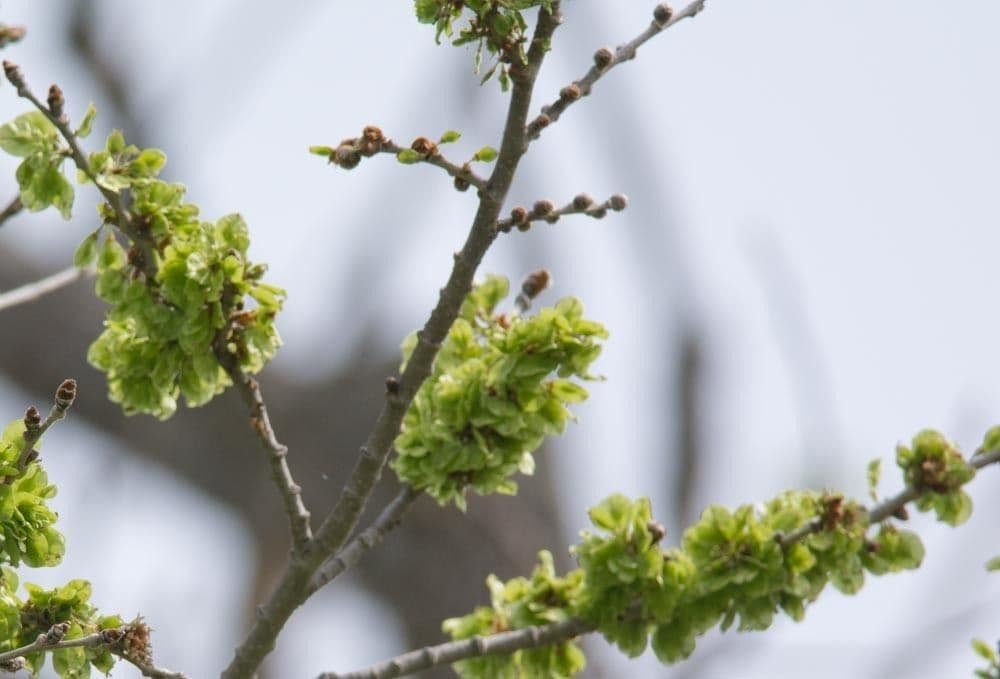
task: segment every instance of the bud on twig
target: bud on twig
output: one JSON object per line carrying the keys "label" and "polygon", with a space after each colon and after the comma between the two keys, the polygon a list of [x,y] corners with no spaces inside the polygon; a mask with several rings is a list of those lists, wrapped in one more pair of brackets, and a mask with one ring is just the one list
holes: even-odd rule
{"label": "bud on twig", "polygon": [[623,211],[628,205],[628,198],[623,194],[618,193],[611,196],[608,201],[608,206],[615,211]]}
{"label": "bud on twig", "polygon": [[19,67],[14,63],[5,59],[3,62],[3,67],[5,75],[10,83],[19,89],[23,89],[26,85]]}
{"label": "bud on twig", "polygon": [[52,84],[49,89],[47,101],[49,109],[53,116],[62,121],[65,121],[64,109],[65,101],[63,93],[61,89],[58,85]]}
{"label": "bud on twig", "polygon": [[580,98],[582,94],[580,87],[575,83],[568,85],[560,90],[560,98],[569,101],[574,101]]}
{"label": "bud on twig", "polygon": [[387,393],[391,395],[396,395],[399,391],[399,383],[398,378],[394,376],[386,377],[385,384]]}
{"label": "bud on twig", "polygon": [[411,149],[425,156],[432,156],[437,155],[438,151],[437,146],[433,141],[425,137],[419,137],[411,143]]}
{"label": "bud on twig", "polygon": [[4,47],[11,43],[20,41],[26,35],[26,28],[22,26],[14,26],[0,25],[0,48]]}
{"label": "bud on twig", "polygon": [[590,207],[594,201],[592,197],[585,193],[581,193],[574,197],[573,204],[574,209],[581,211]]}
{"label": "bud on twig", "polygon": [[606,69],[610,64],[613,59],[613,53],[609,47],[602,47],[596,51],[593,56],[593,60],[596,67],[600,70]]}
{"label": "bud on twig", "polygon": [[34,433],[40,428],[41,422],[41,416],[38,410],[35,406],[30,406],[25,413],[24,420],[25,427],[28,433]]}
{"label": "bud on twig", "polygon": [[521,294],[531,301],[552,284],[552,277],[549,271],[541,269],[527,275],[522,283]]}
{"label": "bud on twig", "polygon": [[67,379],[62,382],[57,390],[55,397],[55,403],[58,408],[62,410],[68,409],[73,403],[77,394],[77,382],[73,379]]}
{"label": "bud on twig", "polygon": [[653,14],[655,22],[661,27],[667,24],[673,16],[673,10],[667,3],[661,3],[656,6]]}

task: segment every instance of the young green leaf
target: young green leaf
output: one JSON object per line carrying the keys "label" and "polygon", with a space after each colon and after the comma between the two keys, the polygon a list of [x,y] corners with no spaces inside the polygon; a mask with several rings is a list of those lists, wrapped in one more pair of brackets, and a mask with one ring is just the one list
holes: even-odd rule
{"label": "young green leaf", "polygon": [[1000,571],[1000,554],[990,559],[986,564],[986,569],[991,572]]}
{"label": "young green leaf", "polygon": [[877,458],[870,461],[867,467],[867,480],[870,498],[874,501],[877,501],[877,488],[881,474],[881,458]]}
{"label": "young green leaf", "polygon": [[424,156],[412,149],[402,149],[397,155],[397,159],[400,163],[407,164],[414,164],[423,160]]}
{"label": "young green leaf", "polygon": [[461,133],[455,130],[448,130],[442,134],[439,140],[439,144],[452,143],[456,141],[461,137]]}
{"label": "young green leaf", "polygon": [[484,146],[477,151],[473,156],[473,160],[488,163],[496,159],[498,153],[496,149],[490,146]]}
{"label": "young green leaf", "polygon": [[84,268],[93,263],[96,258],[98,250],[98,240],[100,228],[87,236],[80,244],[77,248],[74,254],[74,266],[80,268]]}
{"label": "young green leaf", "polygon": [[91,101],[80,124],[74,131],[74,135],[82,140],[91,134],[92,125],[98,111],[95,106]]}

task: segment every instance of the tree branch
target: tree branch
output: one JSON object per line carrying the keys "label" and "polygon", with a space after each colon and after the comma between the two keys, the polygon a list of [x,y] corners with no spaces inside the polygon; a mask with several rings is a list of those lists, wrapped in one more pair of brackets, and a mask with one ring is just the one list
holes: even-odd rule
{"label": "tree branch", "polygon": [[389,679],[410,674],[443,664],[492,655],[503,655],[522,650],[560,643],[594,631],[594,627],[575,617],[564,621],[543,626],[535,626],[488,636],[475,636],[468,639],[430,646],[404,654],[358,671],[340,674],[332,672],[320,674],[317,679]]}
{"label": "tree branch", "polygon": [[0,213],[0,227],[9,219],[22,211],[23,205],[18,194]]}
{"label": "tree branch", "polygon": [[[438,152],[434,152],[423,157],[419,162],[430,164],[445,170],[451,177],[482,190],[486,187],[487,181],[473,171],[468,163],[460,166],[448,160]],[[381,145],[380,152],[396,155],[405,149],[394,143],[390,139],[386,139]]]}
{"label": "tree branch", "polygon": [[582,214],[593,218],[600,219],[606,215],[608,210],[621,211],[627,207],[629,199],[623,194],[615,194],[602,203],[596,204],[588,194],[580,193],[571,202],[558,209],[548,200],[540,200],[535,203],[530,211],[520,206],[513,208],[508,218],[498,220],[496,228],[499,232],[508,233],[515,228],[521,231],[528,231],[532,223],[543,220],[551,224],[557,223],[561,216],[572,214]]}
{"label": "tree branch", "polygon": [[91,270],[72,266],[34,282],[29,283],[0,294],[0,311],[21,304],[32,302],[48,294],[73,283],[93,273]]}
{"label": "tree branch", "polygon": [[17,468],[23,472],[27,465],[37,457],[37,452],[34,447],[49,428],[56,422],[64,418],[66,413],[75,400],[77,392],[77,382],[73,379],[66,379],[60,385],[55,394],[53,406],[43,422],[40,417],[40,412],[33,406],[28,408],[24,418],[25,430],[23,434],[23,445],[16,464]]}
{"label": "tree branch", "polygon": [[367,529],[354,538],[316,573],[309,586],[307,596],[310,596],[337,577],[358,563],[365,553],[378,545],[392,529],[398,526],[405,514],[422,493],[406,483],[399,493],[383,510]]}
{"label": "tree branch", "polygon": [[263,659],[274,646],[276,638],[294,610],[306,600],[314,573],[330,556],[340,550],[355,527],[379,477],[397,436],[404,416],[418,389],[430,374],[435,357],[471,288],[476,269],[496,236],[495,224],[521,158],[528,147],[524,131],[535,81],[551,37],[561,20],[559,0],[552,3],[552,13],[540,9],[526,64],[512,64],[510,71],[513,87],[500,149],[493,172],[479,196],[479,205],[465,245],[454,257],[453,269],[436,305],[422,330],[418,331],[418,342],[399,381],[398,389],[391,391],[336,504],[301,555],[293,556],[277,588],[268,602],[258,609],[259,613],[247,637],[236,650],[234,658],[222,675],[223,679],[242,679],[252,676]]}
{"label": "tree branch", "polygon": [[525,135],[529,142],[538,138],[545,127],[558,120],[564,111],[577,100],[590,94],[594,84],[613,68],[624,62],[634,58],[639,47],[652,38],[685,18],[693,17],[703,10],[706,0],[695,0],[678,12],[674,12],[665,4],[658,5],[654,11],[654,18],[649,27],[632,40],[616,48],[614,52],[605,46],[594,53],[594,64],[584,76],[562,89],[559,98],[551,104],[542,107],[541,112],[526,128]]}

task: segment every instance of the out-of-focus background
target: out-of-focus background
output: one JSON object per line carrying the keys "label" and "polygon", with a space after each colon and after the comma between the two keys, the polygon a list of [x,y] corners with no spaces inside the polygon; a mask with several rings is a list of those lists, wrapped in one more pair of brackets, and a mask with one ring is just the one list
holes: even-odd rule
{"label": "out-of-focus background", "polygon": [[[835,488],[863,497],[866,461],[884,458],[883,493],[898,489],[893,447],[924,427],[940,427],[970,452],[1000,416],[997,253],[1000,248],[1000,92],[998,81],[1000,4],[885,1],[854,6],[796,0],[756,3],[710,0],[704,13],[656,38],[542,135],[524,162],[509,205],[626,192],[632,207],[599,222],[577,217],[500,238],[482,268],[517,280],[538,266],[552,270],[556,283],[542,303],[574,293],[613,333],[596,368],[605,375],[565,436],[539,453],[539,474],[521,484],[523,498],[472,498],[466,515],[422,501],[381,550],[295,615],[267,669],[270,677],[310,677],[322,670],[348,670],[440,638],[439,621],[486,601],[485,576],[527,574],[539,549],[552,548],[563,568],[588,507],[613,491],[650,496],[673,541],[707,503],[758,502],[787,487]],[[168,179],[184,182],[208,219],[239,210],[251,224],[252,254],[290,294],[280,325],[287,347],[261,377],[275,423],[316,515],[332,504],[374,414],[403,336],[423,322],[470,220],[475,197],[455,192],[442,172],[377,157],[346,173],[305,152],[311,144],[335,144],[371,122],[400,143],[458,128],[465,136],[447,151],[459,160],[498,138],[506,99],[495,82],[479,87],[469,50],[434,45],[433,28],[416,24],[409,1],[271,3],[7,0],[0,21],[28,26],[27,40],[6,50],[38,93],[58,81],[76,121],[92,99],[100,110],[92,146],[116,126],[134,143],[164,148]],[[12,420],[30,403],[44,405],[63,376],[80,380],[78,408],[48,436],[45,452],[69,549],[62,567],[21,575],[49,586],[75,576],[91,579],[100,608],[150,619],[158,662],[203,678],[219,671],[282,566],[287,545],[279,502],[235,394],[161,424],[144,417],[126,418],[105,399],[103,377],[85,363],[86,346],[99,332],[102,309],[82,282],[41,302],[0,313],[0,414]],[[689,662],[663,669],[650,655],[631,663],[592,638],[589,677],[936,678],[971,674],[970,637],[1000,638],[1000,578],[982,567],[999,549],[1000,475],[993,469],[972,484],[976,513],[957,531],[914,517],[928,554],[919,572],[874,579],[854,598],[828,591],[798,626],[782,620],[768,634],[709,634]],[[633,38],[649,21],[653,2],[571,1],[541,77],[535,110],[588,67],[594,49]],[[0,228],[0,291],[67,266],[76,243],[96,225],[93,193],[81,188],[72,222],[53,213],[21,214]],[[0,86],[0,118],[6,121],[27,108],[7,84]],[[0,202],[16,195],[12,159],[2,158]],[[394,492],[387,477],[380,501]]]}

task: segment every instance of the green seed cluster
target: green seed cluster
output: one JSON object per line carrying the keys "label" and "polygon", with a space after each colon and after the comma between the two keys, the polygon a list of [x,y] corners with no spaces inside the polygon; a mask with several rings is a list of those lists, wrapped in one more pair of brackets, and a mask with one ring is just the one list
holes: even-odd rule
{"label": "green seed cluster", "polygon": [[[117,130],[108,137],[105,150],[90,155],[90,166],[100,187],[117,193],[128,192],[136,239],[127,252],[119,241],[123,234],[94,232],[77,249],[76,263],[81,266],[97,261],[97,295],[110,304],[103,332],[90,348],[87,360],[107,374],[110,399],[121,404],[126,414],[148,413],[165,420],[175,412],[179,395],[192,407],[204,404],[232,383],[218,356],[228,356],[241,371],[256,373],[272,358],[281,342],[273,321],[284,300],[284,290],[261,281],[266,267],[251,264],[247,256],[249,238],[246,223],[238,214],[224,216],[215,223],[199,220],[197,206],[183,202],[185,187],[155,178],[166,161],[162,151],[127,146]],[[245,309],[248,295],[255,301],[254,309]]]}
{"label": "green seed cluster", "polygon": [[[446,620],[442,627],[444,632],[456,640],[567,620],[573,603],[579,595],[583,577],[582,571],[576,570],[564,577],[556,576],[551,553],[543,550],[539,554],[539,563],[530,578],[516,577],[504,583],[492,574],[487,578],[487,586],[490,592],[491,606],[477,608],[467,616]],[[539,648],[523,650],[504,656],[486,656],[457,663],[453,666],[462,677],[497,677],[502,678],[533,677],[569,678],[585,667],[585,657],[575,640]]]}
{"label": "green seed cluster", "polygon": [[487,53],[495,60],[483,76],[483,83],[497,73],[502,87],[506,90],[509,85],[509,65],[513,63],[526,63],[527,22],[522,13],[525,10],[538,7],[551,11],[552,0],[415,0],[415,9],[419,23],[434,24],[436,31],[436,40],[440,41],[441,36],[452,37],[456,29],[455,24],[464,17],[466,22],[460,27],[453,41],[453,45],[476,44],[476,70],[480,70],[483,53]]}
{"label": "green seed cluster", "polygon": [[897,464],[903,470],[906,483],[922,493],[915,506],[921,511],[934,510],[939,520],[954,526],[964,523],[971,515],[973,507],[971,498],[961,487],[975,476],[975,469],[969,465],[955,445],[939,432],[927,429],[914,436],[910,446],[898,445],[896,453]]}
{"label": "green seed cluster", "polygon": [[56,488],[48,482],[47,474],[37,462],[31,462],[22,470],[17,464],[24,445],[23,437],[25,426],[23,420],[18,419],[8,425],[0,436],[0,564],[18,565],[22,562],[31,567],[54,566],[60,562],[65,550],[64,537],[53,527],[58,515],[48,507],[47,501],[56,495]]}
{"label": "green seed cluster", "polygon": [[[491,277],[471,292],[439,352],[431,375],[416,394],[394,445],[399,455],[391,464],[401,479],[431,495],[441,504],[452,502],[464,508],[467,488],[481,494],[515,494],[518,485],[510,478],[517,471],[530,475],[535,467],[532,454],[547,436],[562,433],[572,416],[566,405],[587,399],[587,390],[569,378],[596,379],[587,371],[602,349],[598,341],[608,336],[602,325],[584,318],[581,302],[568,297],[530,317],[494,313],[496,306],[508,295],[509,283],[502,277]],[[415,333],[403,343],[404,366],[417,341]]]}

